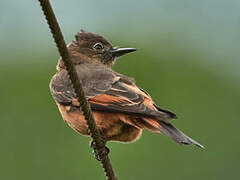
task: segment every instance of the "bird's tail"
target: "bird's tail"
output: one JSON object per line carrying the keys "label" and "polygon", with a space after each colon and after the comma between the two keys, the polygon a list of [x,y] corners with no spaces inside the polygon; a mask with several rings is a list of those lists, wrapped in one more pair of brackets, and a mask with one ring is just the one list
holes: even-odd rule
{"label": "bird's tail", "polygon": [[204,148],[204,146],[199,143],[186,135],[182,132],[173,126],[172,124],[163,122],[164,121],[160,121],[157,123],[159,123],[161,127],[160,128],[160,132],[166,135],[171,138],[171,139],[177,143],[185,145],[192,145],[192,144],[197,146],[201,148]]}

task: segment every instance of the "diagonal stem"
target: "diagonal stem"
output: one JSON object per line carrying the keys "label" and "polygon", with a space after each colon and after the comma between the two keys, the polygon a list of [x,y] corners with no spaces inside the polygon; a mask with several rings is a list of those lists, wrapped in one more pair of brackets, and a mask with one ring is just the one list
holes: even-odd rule
{"label": "diagonal stem", "polygon": [[[54,39],[60,55],[68,72],[69,77],[71,81],[78,100],[80,104],[80,108],[83,113],[89,129],[90,130],[90,134],[92,138],[96,145],[96,148],[100,151],[106,151],[105,144],[102,138],[98,129],[97,129],[95,121],[92,114],[90,106],[86,98],[82,87],[77,75],[77,73],[70,58],[70,56],[65,43],[62,33],[55,16],[51,6],[49,0],[39,0],[41,6],[43,11]],[[99,154],[102,155],[101,159],[102,167],[104,168],[105,174],[108,180],[116,180],[117,178],[115,175],[111,164],[108,155],[103,155],[108,153],[104,152]]]}

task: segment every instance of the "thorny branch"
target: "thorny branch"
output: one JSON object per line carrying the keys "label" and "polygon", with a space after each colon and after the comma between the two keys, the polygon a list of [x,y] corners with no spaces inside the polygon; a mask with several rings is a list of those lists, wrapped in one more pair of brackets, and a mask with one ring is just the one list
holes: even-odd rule
{"label": "thorny branch", "polygon": [[68,72],[69,77],[71,81],[78,100],[80,104],[80,108],[83,113],[84,116],[88,126],[92,138],[95,144],[97,149],[101,152],[100,155],[101,162],[105,172],[105,174],[108,180],[116,180],[117,178],[114,173],[110,160],[106,152],[105,145],[105,144],[96,126],[96,124],[92,114],[90,106],[85,96],[83,89],[79,80],[75,69],[70,58],[70,56],[65,43],[62,33],[55,16],[51,6],[49,0],[39,0],[41,6],[47,21],[52,34],[59,52],[60,56],[61,56],[64,63]]}

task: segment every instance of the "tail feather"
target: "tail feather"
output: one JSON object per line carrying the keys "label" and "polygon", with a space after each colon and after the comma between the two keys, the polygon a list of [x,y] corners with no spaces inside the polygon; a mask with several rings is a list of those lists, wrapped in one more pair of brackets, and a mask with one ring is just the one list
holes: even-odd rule
{"label": "tail feather", "polygon": [[197,146],[201,148],[204,148],[204,146],[199,143],[186,135],[182,132],[173,126],[172,124],[163,122],[164,121],[159,121],[160,126],[161,124],[160,130],[161,132],[169,137],[174,141],[177,143],[185,145],[192,145],[192,144]]}

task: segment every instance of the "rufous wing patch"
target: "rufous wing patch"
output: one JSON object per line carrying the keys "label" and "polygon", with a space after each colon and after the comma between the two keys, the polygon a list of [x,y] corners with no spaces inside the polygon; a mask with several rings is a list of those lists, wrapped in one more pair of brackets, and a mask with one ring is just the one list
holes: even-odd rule
{"label": "rufous wing patch", "polygon": [[104,106],[108,105],[112,103],[119,103],[124,102],[124,99],[122,99],[118,97],[113,96],[105,94],[100,94],[102,95],[98,95],[94,97],[89,98],[89,102],[92,103],[94,103],[99,104]]}
{"label": "rufous wing patch", "polygon": [[126,86],[137,94],[141,95],[143,97],[143,101],[142,103],[149,108],[153,110],[156,110],[155,106],[154,108],[154,103],[150,96],[149,96],[142,91],[136,86],[130,85],[126,85]]}

